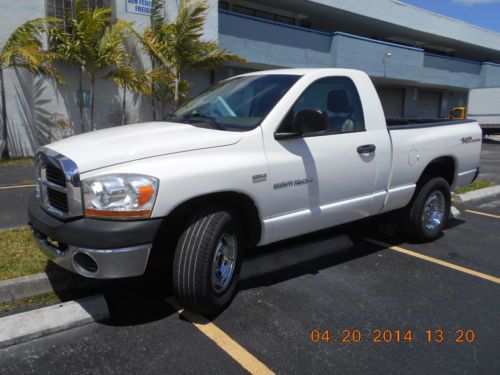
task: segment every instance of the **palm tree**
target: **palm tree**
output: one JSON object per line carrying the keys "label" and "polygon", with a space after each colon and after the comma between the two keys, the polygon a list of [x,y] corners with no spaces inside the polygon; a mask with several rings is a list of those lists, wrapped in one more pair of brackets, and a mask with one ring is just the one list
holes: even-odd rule
{"label": "palm tree", "polygon": [[151,57],[153,66],[168,72],[173,75],[173,80],[166,82],[163,76],[160,81],[156,83],[155,89],[164,93],[169,101],[173,102],[174,108],[178,107],[180,101],[189,89],[189,82],[182,77],[186,71],[197,69],[212,69],[220,65],[232,62],[245,62],[245,60],[231,53],[224,49],[220,49],[215,41],[202,41],[203,29],[206,20],[206,16],[209,6],[204,0],[180,0],[177,18],[172,24],[166,24],[163,20],[163,8],[161,0],[153,0],[152,13],[152,25],[144,30],[141,40],[145,50]]}
{"label": "palm tree", "polygon": [[40,18],[25,22],[14,31],[0,49],[0,83],[3,130],[3,137],[5,144],[2,154],[2,158],[9,158],[7,115],[4,80],[3,70],[14,67],[25,69],[35,75],[40,76],[48,76],[55,77],[58,81],[62,83],[62,79],[56,69],[49,64],[56,58],[56,55],[44,48],[44,37],[53,23],[58,22],[58,19],[46,18]]}
{"label": "palm tree", "polygon": [[110,71],[101,78],[110,79],[117,83],[136,92],[148,92],[144,87],[147,85],[148,77],[146,72],[136,72],[131,64],[133,58],[126,52],[125,41],[129,36],[133,24],[119,20],[111,26],[106,27],[102,36],[98,42],[94,61],[89,66],[88,73],[91,83],[91,120],[92,130],[95,130],[94,117],[94,103],[95,83],[98,72],[106,69]]}
{"label": "palm tree", "polygon": [[[52,34],[52,40],[54,48],[63,61],[79,66],[79,95],[81,95],[83,86],[82,82],[84,72],[88,76],[91,81],[91,121],[90,129],[94,130],[93,112],[94,114],[94,86],[96,77],[95,72],[101,68],[104,60],[109,60],[110,54],[110,48],[103,43],[103,38],[109,43],[116,42],[116,29],[111,24],[112,9],[95,8],[91,9],[83,5],[81,0],[75,1],[75,9],[74,14],[65,14],[65,25],[60,25]],[[83,114],[83,98],[80,96],[79,105],[82,131],[84,131]],[[99,54],[107,54],[105,59]],[[115,44],[112,48],[121,48]],[[121,25],[119,30],[122,31]]]}
{"label": "palm tree", "polygon": [[[161,88],[168,80],[164,82],[162,77],[166,77],[170,73],[166,67],[155,55],[154,47],[160,47],[160,44],[164,44],[163,40],[167,34],[164,32],[165,24],[165,5],[163,0],[159,1],[153,1],[151,8],[152,9],[150,17],[151,29],[144,31],[145,41],[145,50],[149,55],[151,63],[151,68],[156,71],[163,71],[166,75],[159,75],[156,80],[151,81],[152,112],[153,121],[157,119],[156,110],[156,97],[161,98]],[[141,41],[140,35],[138,40]],[[154,39],[150,39],[152,35]],[[159,68],[155,68],[158,64]]]}
{"label": "palm tree", "polygon": [[174,103],[177,108],[179,103],[180,89],[183,74],[187,71],[194,69],[211,69],[229,62],[246,62],[243,58],[233,54],[224,49],[219,49],[216,41],[202,41],[203,28],[206,20],[206,14],[209,8],[208,4],[203,0],[181,0],[179,6],[178,14],[176,20],[170,27],[170,61],[173,72],[175,76],[174,85]]}
{"label": "palm tree", "polygon": [[149,93],[152,99],[152,114],[153,120],[157,120],[157,100],[164,101],[161,99],[170,97],[168,90],[175,77],[170,70],[166,56],[168,55],[167,49],[168,43],[166,37],[168,34],[168,28],[166,24],[152,17],[153,27],[145,29],[142,35],[136,33],[136,37],[143,46],[143,50],[149,55],[151,62],[150,88]]}
{"label": "palm tree", "polygon": [[143,70],[137,70],[134,66],[134,61],[137,59],[135,45],[129,47],[130,50],[125,58],[126,60],[121,62],[120,64],[107,75],[107,78],[113,81],[117,86],[122,88],[123,92],[122,97],[122,125],[124,125],[128,122],[126,110],[126,97],[127,91],[137,94],[150,95],[152,94],[151,87],[151,83],[156,74],[152,71],[148,72]]}

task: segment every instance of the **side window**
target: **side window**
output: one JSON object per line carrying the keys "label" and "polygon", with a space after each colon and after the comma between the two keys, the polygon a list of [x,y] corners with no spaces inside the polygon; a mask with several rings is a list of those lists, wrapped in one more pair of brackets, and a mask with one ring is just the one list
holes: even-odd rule
{"label": "side window", "polygon": [[302,109],[320,109],[324,111],[328,114],[329,122],[329,134],[365,131],[364,117],[361,102],[356,88],[352,80],[346,77],[331,77],[316,81],[308,87],[294,104],[279,128],[278,132],[289,132],[293,131],[293,119],[295,114]]}

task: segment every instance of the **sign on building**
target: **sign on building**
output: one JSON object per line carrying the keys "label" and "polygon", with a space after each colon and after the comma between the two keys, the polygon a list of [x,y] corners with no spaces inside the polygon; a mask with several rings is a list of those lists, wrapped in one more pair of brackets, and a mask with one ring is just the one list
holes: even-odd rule
{"label": "sign on building", "polygon": [[151,15],[152,1],[153,0],[126,0],[127,4],[127,11],[128,13],[132,13],[146,15]]}

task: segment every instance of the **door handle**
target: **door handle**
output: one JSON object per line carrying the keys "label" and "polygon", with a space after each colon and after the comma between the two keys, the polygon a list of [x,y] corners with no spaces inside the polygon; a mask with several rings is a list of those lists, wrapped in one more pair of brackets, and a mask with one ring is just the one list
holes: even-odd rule
{"label": "door handle", "polygon": [[376,150],[376,146],[373,144],[370,144],[366,145],[362,145],[357,148],[357,152],[360,154],[372,153],[373,152]]}

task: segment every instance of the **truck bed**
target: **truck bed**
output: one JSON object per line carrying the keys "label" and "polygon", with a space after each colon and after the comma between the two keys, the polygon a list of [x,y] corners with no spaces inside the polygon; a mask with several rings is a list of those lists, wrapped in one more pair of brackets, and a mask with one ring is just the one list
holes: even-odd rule
{"label": "truck bed", "polygon": [[[417,182],[425,167],[434,160],[445,157],[452,159],[456,167],[448,172],[453,176],[452,188],[465,185],[471,181],[476,173],[479,160],[481,145],[481,132],[476,120],[411,120],[407,119],[404,123],[395,123],[390,120],[386,122],[395,124],[388,127],[393,149],[392,172],[389,189],[393,189],[408,185],[408,182]],[[405,197],[410,199],[411,194]],[[387,201],[391,204],[391,198]]]}

